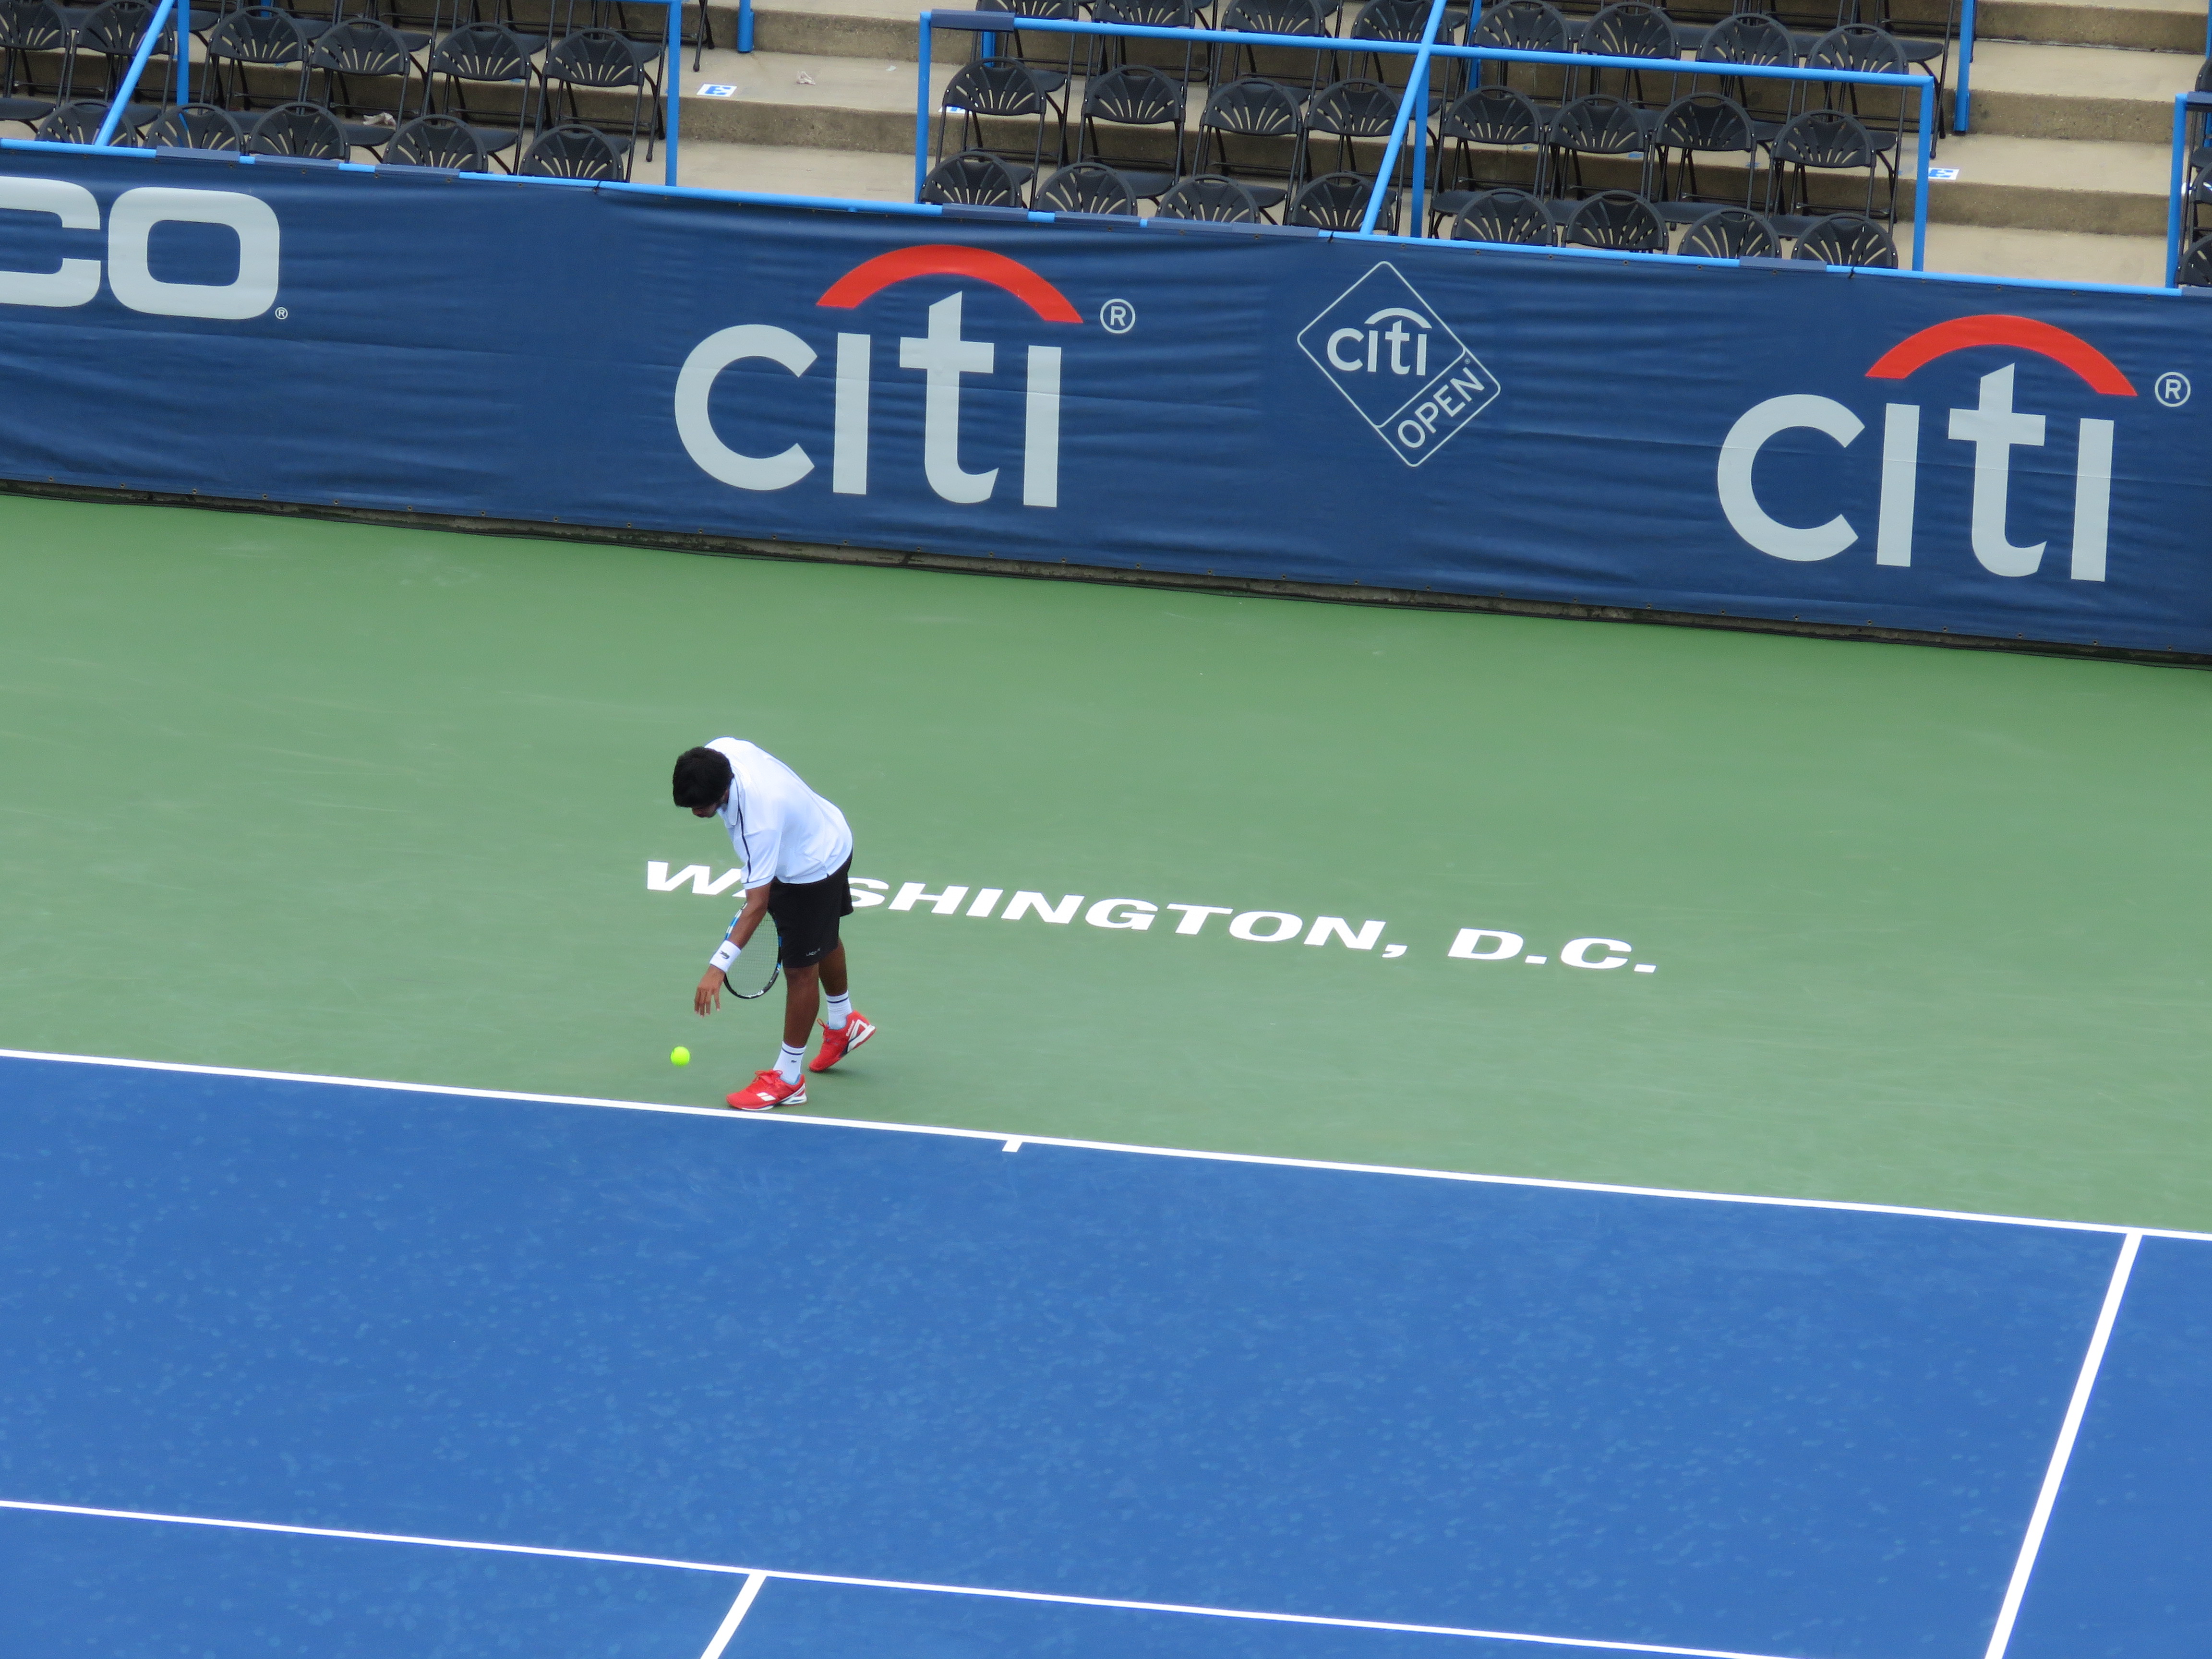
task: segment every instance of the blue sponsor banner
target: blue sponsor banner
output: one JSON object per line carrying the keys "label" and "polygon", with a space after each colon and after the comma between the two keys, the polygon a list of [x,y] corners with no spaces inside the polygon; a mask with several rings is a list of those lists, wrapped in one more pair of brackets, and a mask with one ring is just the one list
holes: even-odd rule
{"label": "blue sponsor banner", "polygon": [[1505,252],[1357,239],[816,211],[714,198],[234,161],[0,151],[0,474],[32,482],[1328,583],[2212,653],[2204,397],[2212,399],[2212,315],[2173,295]]}

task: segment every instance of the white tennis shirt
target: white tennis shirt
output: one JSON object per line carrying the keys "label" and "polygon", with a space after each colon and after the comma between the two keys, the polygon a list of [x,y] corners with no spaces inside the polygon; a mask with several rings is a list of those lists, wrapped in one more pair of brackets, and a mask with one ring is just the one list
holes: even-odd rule
{"label": "white tennis shirt", "polygon": [[829,878],[852,855],[852,832],[839,809],[811,790],[789,767],[750,742],[724,736],[704,745],[727,758],[734,773],[729,799],[720,811],[749,890],[776,881],[797,885]]}

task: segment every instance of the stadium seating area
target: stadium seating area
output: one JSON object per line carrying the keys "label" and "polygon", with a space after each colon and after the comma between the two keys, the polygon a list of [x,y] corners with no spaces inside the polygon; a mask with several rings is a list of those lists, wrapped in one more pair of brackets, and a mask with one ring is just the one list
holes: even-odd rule
{"label": "stadium seating area", "polygon": [[[2166,279],[2172,97],[2191,86],[2203,60],[2204,0],[1978,0],[1969,134],[1943,133],[1929,206],[1929,264],[1936,270],[2154,284]],[[706,187],[906,202],[916,195],[917,68],[926,82],[929,149],[945,85],[971,60],[974,33],[937,28],[928,65],[920,65],[919,0],[757,0],[755,52],[738,54],[732,0],[685,9],[681,84],[681,182]],[[461,124],[519,134],[482,165],[520,169],[541,134],[539,51],[528,84],[465,86],[473,113]],[[55,102],[55,53],[8,54],[0,137],[26,136]],[[611,6],[556,19],[544,0],[476,0],[458,15],[550,39],[567,23],[623,25]],[[1676,185],[1644,186],[1638,161],[1583,154],[1583,190],[1626,189],[1658,202],[1679,201]],[[631,94],[580,85],[575,95],[587,122],[617,142],[630,135]],[[1905,41],[1941,39],[1950,0],[1892,0],[1891,32]],[[1021,29],[998,36],[998,54],[1066,74],[1067,42]],[[1352,169],[1335,167],[1336,140],[1322,137],[1310,174],[1375,170],[1380,149],[1354,138]],[[1480,169],[1486,181],[1536,192],[1531,151]],[[1764,205],[1721,183],[1729,157],[1698,155],[1696,193]],[[1845,174],[1808,170],[1815,207],[1853,209]],[[1340,45],[1323,81],[1379,78],[1371,56]],[[75,84],[79,93],[102,83],[104,58],[82,41]],[[432,107],[460,119],[441,83],[426,100],[420,56],[410,111]],[[633,3],[627,20],[636,36],[655,40],[665,13]],[[1085,65],[1079,52],[1068,152],[1075,160]],[[1960,82],[1957,47],[1937,63],[1949,106]],[[1553,108],[1564,100],[1517,70],[1510,85]],[[1191,87],[1184,133],[1194,141],[1207,82]],[[1333,15],[1330,40],[1342,43],[1363,15],[1354,5]],[[656,133],[641,108],[640,143],[625,161],[641,168]],[[348,0],[343,9],[421,33],[424,28]],[[1571,173],[1540,193],[1547,202],[1577,202]],[[356,161],[399,160],[390,141],[352,151]],[[1909,216],[1914,195],[1908,155],[1895,212]],[[1180,71],[1180,55],[1139,49],[1133,58]],[[1152,171],[1175,167],[1174,155],[1138,144]],[[557,126],[567,101],[556,81],[545,126]],[[171,65],[159,56],[148,69],[148,100]],[[1881,109],[1863,100],[1856,114],[1870,128],[1883,125]],[[1801,51],[1825,31],[1788,24]],[[1401,85],[1405,68],[1385,58],[1380,80]],[[192,11],[196,35],[211,24],[212,7]],[[1047,179],[1062,160],[1048,145],[1041,167]],[[1012,150],[1006,134],[991,131],[986,147]],[[1231,139],[1231,149],[1251,155],[1265,147]],[[1872,217],[1884,223],[1886,176]],[[963,146],[957,117],[945,155]],[[1210,185],[1200,191],[1237,203],[1235,192]],[[1683,10],[1685,29],[1714,27]],[[302,16],[331,0],[299,0]],[[635,173],[657,181],[665,163]],[[1650,87],[1630,101],[1657,101]],[[1431,153],[1431,169],[1454,162]]]}
{"label": "stadium seating area", "polygon": [[2179,287],[2212,288],[2212,60],[2209,60],[2197,76],[2194,97],[2190,100],[2179,142],[2183,155],[2176,208],[2179,226],[2172,279]]}
{"label": "stadium seating area", "polygon": [[[289,3],[194,7],[188,84],[179,88],[173,22],[162,21],[142,79],[113,137],[117,143],[253,152],[327,161],[368,159],[393,164],[606,179],[625,179],[664,133],[664,90],[672,50],[667,8],[635,0],[559,0],[534,10],[515,0],[295,0]],[[0,0],[0,120],[56,142],[92,143],[156,11],[151,0],[106,0],[95,6],[66,6],[55,0]]]}
{"label": "stadium seating area", "polygon": [[[1500,0],[1474,18],[1447,13],[1448,43],[1645,60],[1650,70],[1563,63],[1434,62],[1420,223],[1409,222],[1413,146],[1397,157],[1377,224],[1407,234],[1664,252],[1686,240],[1690,252],[1773,257],[1786,241],[1833,262],[1893,264],[1899,160],[1917,142],[1917,99],[1886,88],[1832,81],[1754,78],[1742,66],[1937,75],[1948,54],[1955,18],[1932,37],[1893,32],[1878,0],[1811,0],[1816,12],[1663,10],[1642,0],[1618,0],[1577,17],[1545,0]],[[1358,48],[1361,41],[1419,41],[1428,13],[1421,0],[1375,0],[1329,15],[1326,0],[1223,0],[1218,17],[1153,0],[1095,0],[1097,20],[1330,39],[1327,49],[1036,33],[1024,55],[979,56],[942,93],[925,200],[983,206],[1168,216],[1346,229],[1363,222],[1411,64],[1407,56]],[[1074,14],[1074,0],[1001,0],[1059,17]]]}

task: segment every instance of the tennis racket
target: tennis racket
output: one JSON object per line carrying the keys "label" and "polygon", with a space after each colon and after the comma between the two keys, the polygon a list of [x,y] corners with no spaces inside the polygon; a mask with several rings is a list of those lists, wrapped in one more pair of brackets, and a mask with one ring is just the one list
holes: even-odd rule
{"label": "tennis racket", "polygon": [[781,975],[780,940],[758,936],[726,971],[724,990],[738,1000],[756,1000],[768,994]]}

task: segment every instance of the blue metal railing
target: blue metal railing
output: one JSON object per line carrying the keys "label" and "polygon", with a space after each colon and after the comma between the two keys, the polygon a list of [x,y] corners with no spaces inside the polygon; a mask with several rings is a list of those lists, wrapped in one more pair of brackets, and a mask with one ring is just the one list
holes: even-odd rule
{"label": "blue metal railing", "polygon": [[[94,142],[95,147],[108,147],[141,78],[175,0],[161,0],[149,19],[137,47]],[[188,52],[190,36],[185,33],[178,45],[180,53]]]}
{"label": "blue metal railing", "polygon": [[[1930,144],[1937,115],[1933,79],[1926,75],[1698,62],[1682,58],[1644,58],[1434,45],[1431,35],[1441,7],[1431,10],[1429,38],[1419,43],[1112,24],[1022,17],[1019,31],[1251,46],[1284,47],[1310,53],[1337,52],[1375,53],[1413,58],[1419,71],[1410,71],[1361,234],[1374,235],[1388,175],[1401,149],[1418,88],[1424,110],[1417,146],[1426,137],[1426,64],[1431,58],[1556,65],[1566,70],[1606,69],[1686,75],[1891,87],[1918,92],[1919,103],[1911,270],[1924,268]],[[932,91],[929,42],[933,27],[984,33],[1007,32],[1011,20],[1005,13],[925,12],[921,15],[921,49],[917,91],[915,185],[917,198],[927,174]]]}
{"label": "blue metal railing", "polygon": [[1969,129],[1970,84],[1977,16],[1977,0],[1964,0],[1959,40],[1959,66],[1954,93],[1953,131],[1957,134],[1965,134]]}
{"label": "blue metal railing", "polygon": [[1420,118],[1411,122],[1415,132],[1415,154],[1413,166],[1408,223],[1417,228],[1421,225],[1427,125],[1426,94],[1430,82],[1429,67],[1447,0],[1433,0],[1425,27],[1422,39],[1409,72],[1406,92],[1400,103],[1361,226],[1363,234],[1374,234],[1418,93],[1421,107]]}
{"label": "blue metal railing", "polygon": [[2191,172],[2189,158],[2206,140],[2208,125],[2212,125],[2212,94],[2191,92],[2175,96],[2172,130],[2166,256],[2163,286],[2178,288],[2179,266],[2185,250],[2184,245]]}

